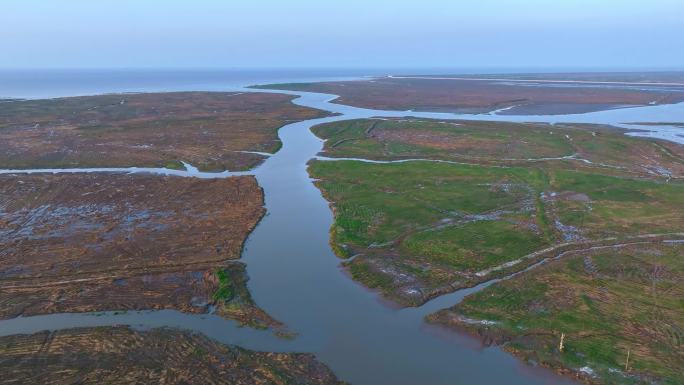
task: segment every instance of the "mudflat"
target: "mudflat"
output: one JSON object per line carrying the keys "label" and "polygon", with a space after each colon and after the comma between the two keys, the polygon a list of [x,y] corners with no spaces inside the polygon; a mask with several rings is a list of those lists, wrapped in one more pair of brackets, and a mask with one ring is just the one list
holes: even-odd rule
{"label": "mudflat", "polygon": [[521,80],[565,81],[590,82],[600,83],[605,82],[628,83],[637,83],[646,85],[662,83],[669,84],[684,84],[684,72],[680,71],[651,71],[647,72],[575,72],[553,73],[530,73],[508,74],[480,74],[458,75],[433,75],[413,76],[416,77],[424,77],[428,78],[435,77],[483,78],[494,79]]}
{"label": "mudflat", "polygon": [[[657,86],[653,82],[645,81],[637,74],[595,79],[614,81],[616,84],[592,84],[580,83],[588,79],[560,74],[556,75],[524,76],[509,75],[490,79],[469,76],[458,77],[454,75],[427,77],[390,77],[356,81],[278,84],[263,86],[264,88],[318,92],[340,95],[334,102],[359,107],[386,110],[436,111],[466,113],[480,113],[501,110],[501,114],[563,114],[589,112],[621,107],[684,102],[684,85],[674,86]],[[618,80],[636,79],[644,86],[619,84]],[[577,83],[541,83],[552,78]],[[527,79],[539,79],[538,83],[528,82],[522,83],[514,81],[523,77]],[[681,79],[676,75],[673,80]]]}
{"label": "mudflat", "polygon": [[175,93],[119,94],[63,98],[43,100],[15,100],[4,102],[0,111],[0,168],[151,167],[183,168],[182,162],[188,162],[202,170],[214,171],[250,169],[262,162],[265,156],[249,152],[274,152],[281,146],[276,130],[288,123],[325,116],[325,112],[292,104],[292,96],[268,93],[179,92]]}
{"label": "mudflat", "polygon": [[342,384],[326,366],[318,362],[312,354],[290,353],[263,353],[218,343],[200,335],[171,329],[154,329],[146,331],[137,331],[127,327],[104,327],[71,329],[27,335],[0,336],[0,384],[31,383],[72,384],[130,384],[153,383],[176,384],[243,384],[247,385],[278,384],[298,384],[323,385]]}
{"label": "mudflat", "polygon": [[188,312],[207,312],[212,304],[218,313],[248,324],[271,326],[278,324],[255,306],[246,288],[247,279],[243,265],[238,262],[244,241],[263,215],[263,193],[252,176],[209,180],[193,178],[97,173],[99,174],[0,175],[0,211],[2,215],[0,274],[0,314],[1,318],[60,312],[172,308]]}

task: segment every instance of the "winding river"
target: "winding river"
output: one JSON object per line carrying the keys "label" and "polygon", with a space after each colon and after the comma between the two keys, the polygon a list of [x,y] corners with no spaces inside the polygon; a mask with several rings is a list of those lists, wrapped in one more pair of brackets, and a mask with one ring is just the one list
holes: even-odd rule
{"label": "winding river", "polygon": [[[213,315],[192,315],[170,310],[116,313],[58,314],[18,318],[0,321],[0,336],[83,326],[126,324],[139,328],[167,326],[197,331],[222,342],[264,351],[302,351],[314,353],[344,380],[356,385],[548,384],[569,384],[573,382],[544,369],[527,366],[498,348],[482,348],[479,341],[471,337],[425,324],[424,315],[455,304],[468,294],[482,289],[493,282],[439,297],[418,308],[398,309],[383,302],[378,295],[353,282],[340,268],[340,261],[330,249],[328,231],[333,219],[328,204],[307,174],[306,163],[321,151],[324,143],[309,131],[312,126],[320,123],[368,117],[397,117],[410,116],[440,119],[462,119],[549,122],[572,122],[618,124],[638,122],[661,122],[684,121],[684,104],[623,109],[576,115],[556,116],[465,115],[369,110],[330,103],[335,96],[311,93],[283,92],[300,96],[294,103],[334,112],[341,115],[290,124],[280,129],[279,134],[283,144],[282,149],[249,174],[255,175],[265,192],[267,214],[248,239],[243,256],[250,278],[249,287],[257,304],[299,335],[292,340],[278,338],[271,332],[238,327],[236,323]],[[33,172],[148,172],[193,177],[225,177],[239,173],[200,173],[190,166],[186,172],[160,169],[29,170]],[[633,134],[660,137],[684,143],[684,129],[667,126],[629,126],[625,127],[646,129]],[[16,173],[20,170],[5,170],[1,173]]]}

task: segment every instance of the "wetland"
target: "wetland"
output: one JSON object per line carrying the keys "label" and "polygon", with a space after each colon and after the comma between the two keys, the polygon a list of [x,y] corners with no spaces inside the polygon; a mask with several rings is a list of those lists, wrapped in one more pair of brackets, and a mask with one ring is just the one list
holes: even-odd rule
{"label": "wetland", "polygon": [[[151,371],[132,370],[130,375],[159,375],[158,368],[169,366],[165,353],[146,347],[147,336],[183,347],[174,357],[198,351],[191,346],[199,343],[206,361],[188,360],[171,379],[189,375],[187,367],[222,371],[237,378],[246,371],[259,374],[264,383],[336,383],[327,369],[303,352],[312,353],[342,380],[357,384],[474,383],[547,384],[572,383],[571,377],[589,382],[635,382],[674,381],[682,343],[676,337],[682,308],[676,303],[681,235],[681,147],[675,140],[632,138],[633,128],[619,127],[623,123],[676,121],[677,111],[657,119],[633,109],[557,117],[521,116],[517,123],[483,122],[507,117],[367,110],[329,103],[330,95],[293,92],[295,105],[325,109],[310,120],[288,124],[277,132],[283,147],[251,170],[232,173],[230,167],[203,166],[202,180],[191,172],[174,177],[156,174],[174,156],[138,166],[157,167],[156,171],[80,173],[57,165],[7,165],[3,187],[12,198],[4,206],[12,246],[26,241],[11,238],[27,212],[46,206],[44,216],[36,215],[36,238],[43,242],[65,239],[77,244],[108,233],[92,228],[101,218],[115,234],[130,234],[139,254],[131,253],[126,237],[104,244],[103,254],[82,254],[100,264],[110,263],[102,256],[135,257],[128,262],[145,273],[139,280],[135,274],[102,280],[106,289],[65,288],[57,296],[49,288],[24,301],[40,312],[0,321],[1,342],[20,346],[21,358],[3,353],[0,364],[21,374],[37,366],[45,349],[28,347],[60,334],[96,342],[92,327],[118,341],[131,338],[141,342],[123,355],[118,342],[108,342],[102,353],[127,363],[140,350],[155,358]],[[30,268],[11,269],[7,279],[44,280],[77,273],[75,251],[61,248],[66,256],[36,260]],[[588,312],[603,324],[629,318],[631,330],[609,330],[615,350],[595,353],[602,340],[567,317]],[[67,214],[61,227],[49,219],[78,204],[48,191],[71,191],[92,195],[94,215]],[[57,350],[44,356],[69,373],[93,373],[94,360],[73,361],[74,353]],[[624,271],[660,271],[655,290],[643,279],[616,272],[605,259],[619,261]],[[500,313],[498,301],[511,301],[539,313]],[[340,267],[361,283],[404,307],[390,306],[340,272]],[[80,289],[114,299],[97,308]],[[259,306],[272,322],[252,323],[249,310]],[[653,306],[663,309],[662,324],[643,321]],[[77,163],[77,167],[123,168],[139,164]],[[189,261],[192,269],[169,269],[174,257]],[[502,344],[505,350],[484,348],[468,334],[480,336],[486,344]],[[554,350],[559,332],[567,335],[567,349]],[[622,372],[624,348],[630,349],[634,361]],[[156,237],[152,244],[134,242],[137,234]],[[132,208],[121,204],[116,192],[132,197]],[[507,353],[513,351],[537,367],[522,364]],[[652,291],[631,298],[627,287]],[[276,337],[281,324],[288,327],[287,339]],[[671,325],[650,333],[643,330],[651,325]],[[661,133],[664,127],[650,125],[647,132]],[[665,293],[662,304],[647,302]],[[216,244],[232,244],[221,254]],[[242,260],[236,262],[248,232]],[[472,300],[486,293],[492,301]],[[177,224],[165,223],[166,211]],[[176,329],[186,329],[210,338],[189,334]],[[97,186],[109,186],[108,192],[99,192]],[[543,366],[567,375],[561,378]],[[497,293],[512,287],[500,300]],[[98,312],[118,308],[128,312]],[[15,170],[31,167],[33,174]],[[562,299],[553,294],[568,291]],[[659,341],[668,341],[669,351]]]}

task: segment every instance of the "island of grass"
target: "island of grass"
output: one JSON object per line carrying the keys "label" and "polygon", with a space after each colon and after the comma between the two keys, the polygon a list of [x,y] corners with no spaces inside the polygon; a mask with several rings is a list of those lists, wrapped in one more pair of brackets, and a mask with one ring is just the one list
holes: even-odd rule
{"label": "island of grass", "polygon": [[684,311],[682,278],[684,274],[684,244],[680,241],[665,241],[657,244],[634,242],[608,247],[579,250],[567,253],[560,258],[467,297],[458,305],[430,316],[428,321],[472,332],[480,336],[488,343],[501,344],[508,351],[528,361],[557,369],[561,372],[577,376],[589,383],[616,384],[681,384],[684,380]]}
{"label": "island of grass", "polygon": [[332,371],[310,354],[257,352],[234,346],[223,345],[199,335],[168,328],[137,331],[127,327],[102,327],[98,328],[82,328],[32,334],[0,337],[0,384],[34,383],[67,384],[188,384],[233,384],[256,385],[266,384],[337,385],[343,383],[336,378]]}
{"label": "island of grass", "polygon": [[[465,113],[479,113],[497,110],[505,114],[562,114],[588,112],[628,106],[638,106],[684,102],[684,87],[680,73],[661,74],[656,77],[645,74],[624,74],[605,74],[591,78],[577,76],[572,74],[518,75],[497,76],[489,80],[486,75],[470,76],[459,76],[455,75],[439,76],[388,77],[352,81],[276,84],[258,86],[258,88],[316,92],[339,95],[335,102],[359,107],[386,110],[439,111]],[[594,84],[582,83],[591,80],[614,82],[610,84]],[[674,85],[657,85],[671,79]],[[619,84],[625,80],[631,80],[637,84]],[[536,83],[530,81],[520,82],[521,79],[540,80]],[[560,83],[550,83],[549,80],[560,80]]]}
{"label": "island of grass", "polygon": [[[618,130],[597,126],[556,126],[481,122],[462,122],[450,123],[414,120],[357,120],[316,126],[313,131],[326,140],[325,154],[334,159],[312,161],[309,172],[334,208],[335,216],[331,242],[337,254],[352,260],[346,264],[354,278],[404,305],[417,305],[437,296],[517,270],[558,252],[584,246],[609,244],[625,238],[674,233],[684,229],[684,184],[678,179],[683,171],[682,148],[675,144],[628,137]],[[346,157],[371,158],[371,162],[337,159]],[[397,163],[373,163],[372,161],[409,160]]]}
{"label": "island of grass", "polygon": [[666,234],[682,231],[684,221],[684,183],[637,180],[576,171],[513,167],[507,168],[422,162],[391,164],[370,164],[354,161],[314,161],[310,167],[310,172],[334,208],[335,219],[331,232],[333,248],[343,258],[355,257],[347,265],[353,277],[368,286],[380,289],[387,296],[405,305],[418,305],[438,295],[475,284],[523,267],[563,250],[590,245],[608,244],[647,233]]}
{"label": "island of grass", "polygon": [[148,167],[183,168],[182,162],[187,162],[206,171],[247,170],[261,163],[265,157],[261,153],[274,153],[281,145],[277,135],[278,128],[288,123],[325,116],[323,111],[297,106],[291,103],[293,96],[265,93],[181,92],[176,93],[120,94],[3,102],[0,112],[0,168],[16,169],[39,168]]}
{"label": "island of grass", "polygon": [[264,214],[262,191],[252,176],[210,180],[150,175],[94,174],[76,174],[0,175],[0,250],[0,318],[64,312],[84,312],[116,310],[171,309],[194,313],[205,313],[212,309],[218,314],[254,327],[277,327],[282,326],[255,305],[247,289],[245,266],[238,261],[246,238]]}

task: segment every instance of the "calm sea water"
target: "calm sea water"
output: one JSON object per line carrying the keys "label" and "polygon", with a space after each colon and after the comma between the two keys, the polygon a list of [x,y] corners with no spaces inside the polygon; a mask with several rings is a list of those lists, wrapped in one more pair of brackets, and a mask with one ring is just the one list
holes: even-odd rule
{"label": "calm sea water", "polygon": [[207,91],[220,91],[233,89],[255,84],[325,80],[340,80],[360,77],[366,75],[377,75],[382,73],[365,70],[192,70],[158,70],[150,69],[128,70],[0,70],[0,98],[52,98],[56,97],[126,92],[153,92],[198,90]]}

